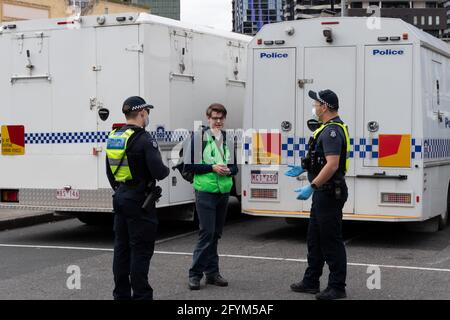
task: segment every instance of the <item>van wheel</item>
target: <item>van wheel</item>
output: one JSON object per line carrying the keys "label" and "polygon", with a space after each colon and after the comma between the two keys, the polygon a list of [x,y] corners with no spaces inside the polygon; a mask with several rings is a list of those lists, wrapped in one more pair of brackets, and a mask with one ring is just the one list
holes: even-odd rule
{"label": "van wheel", "polygon": [[297,227],[297,228],[306,229],[308,228],[309,220],[310,219],[300,218],[285,218],[285,222],[289,225]]}
{"label": "van wheel", "polygon": [[450,204],[450,185],[449,188],[447,198],[447,208],[446,212],[439,216],[439,224],[438,229],[441,230],[445,229],[449,221],[448,216],[449,218]]}
{"label": "van wheel", "polygon": [[85,215],[81,215],[77,217],[79,221],[87,225],[96,226],[112,226],[113,224],[113,216],[93,216]]}

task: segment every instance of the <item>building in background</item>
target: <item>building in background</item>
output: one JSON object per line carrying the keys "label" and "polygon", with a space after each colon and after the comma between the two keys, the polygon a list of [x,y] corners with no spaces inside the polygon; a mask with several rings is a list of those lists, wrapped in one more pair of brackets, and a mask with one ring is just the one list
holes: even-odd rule
{"label": "building in background", "polygon": [[381,9],[381,17],[386,17],[399,18],[437,37],[443,37],[445,32],[448,28],[447,15],[443,0],[436,0],[432,1],[388,1],[372,2],[350,1],[350,6],[348,10],[348,16],[362,16],[367,15],[367,8],[369,5],[378,5]]}
{"label": "building in background", "polygon": [[[351,0],[347,0],[347,9],[346,16],[368,16],[367,9],[370,6],[379,6],[381,17],[399,18],[437,37],[442,37],[450,32],[449,28],[450,24],[450,0],[433,0],[429,1],[417,0],[407,0],[361,1]],[[326,1],[322,0],[287,0],[284,9],[284,16],[285,20],[292,20],[310,18],[325,14],[330,14],[334,11],[336,15],[340,15],[341,7],[341,0],[336,0],[333,7],[331,0]]]}
{"label": "building in background", "polygon": [[149,6],[134,4],[129,0],[110,0],[106,1],[102,0],[22,0],[18,1],[14,0],[0,0],[0,22],[22,20],[40,19],[65,17],[73,15],[75,5],[81,8],[82,15],[98,15],[106,13],[139,12],[150,12]]}
{"label": "building in background", "polygon": [[[153,14],[177,20],[180,20],[180,0],[131,0],[132,3],[144,5],[150,7]],[[211,0],[204,0],[207,1],[213,1]]]}
{"label": "building in background", "polygon": [[446,29],[444,32],[444,37],[448,39],[449,37],[450,39],[450,0],[444,2],[444,6],[446,13]]}
{"label": "building in background", "polygon": [[283,21],[283,7],[285,0],[232,0],[233,16],[233,31],[249,35],[255,35],[262,27],[264,25],[268,23],[273,23]]}
{"label": "building in background", "polygon": [[332,10],[337,14],[339,14],[341,10],[340,0],[333,1],[329,0],[286,0],[284,7],[284,20],[295,20],[311,18],[320,16],[329,11],[331,12]]}

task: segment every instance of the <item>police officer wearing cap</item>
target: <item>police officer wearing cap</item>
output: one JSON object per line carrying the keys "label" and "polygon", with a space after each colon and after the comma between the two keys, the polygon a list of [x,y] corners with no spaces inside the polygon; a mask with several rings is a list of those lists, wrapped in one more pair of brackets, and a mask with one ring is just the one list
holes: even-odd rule
{"label": "police officer wearing cap", "polygon": [[[342,210],[348,196],[348,191],[345,181],[345,174],[348,168],[348,162],[350,151],[350,140],[347,127],[340,118],[338,114],[339,103],[337,95],[330,89],[317,92],[309,91],[309,95],[313,100],[313,114],[319,124],[309,142],[309,148],[306,158],[302,159],[302,166],[289,166],[290,170],[284,174],[294,178],[306,171],[308,175],[309,185],[295,190],[298,194],[297,199],[306,200],[312,196],[312,204],[307,237],[308,255],[308,266],[302,281],[291,285],[291,289],[296,292],[316,294],[316,299],[329,300],[346,298],[346,279],[347,263],[346,252],[342,236]],[[320,292],[320,279],[325,262],[328,264],[330,272],[327,288]]]}
{"label": "police officer wearing cap", "polygon": [[122,110],[127,120],[126,125],[111,132],[108,138],[106,164],[108,180],[115,191],[113,197],[115,242],[114,247],[113,270],[115,286],[113,296],[115,300],[130,299],[149,300],[153,299],[153,291],[148,281],[148,276],[150,261],[154,251],[154,245],[157,228],[157,219],[154,200],[149,205],[147,199],[155,194],[155,189],[150,190],[148,186],[154,184],[156,180],[162,180],[168,176],[170,170],[163,163],[157,143],[144,128],[149,124],[149,113],[153,106],[148,104],[141,97],[133,96],[124,101]]}

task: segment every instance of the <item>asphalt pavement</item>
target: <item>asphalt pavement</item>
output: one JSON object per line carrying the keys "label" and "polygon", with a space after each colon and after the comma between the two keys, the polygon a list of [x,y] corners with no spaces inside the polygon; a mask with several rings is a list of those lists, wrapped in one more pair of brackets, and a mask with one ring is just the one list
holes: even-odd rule
{"label": "asphalt pavement", "polygon": [[[187,275],[197,237],[195,227],[188,223],[161,222],[154,256],[151,262],[150,279],[156,300],[197,300],[220,299],[247,300],[251,299],[276,300],[311,300],[314,296],[292,292],[288,287],[291,283],[300,279],[307,265],[306,228],[286,224],[284,219],[241,216],[235,214],[227,223],[219,246],[221,274],[228,279],[230,285],[225,288],[202,284],[201,291],[191,292],[187,286]],[[111,268],[112,262],[113,234],[111,226],[87,226],[75,219],[71,219],[0,232],[0,299],[32,299],[57,300],[62,299],[107,300],[112,298],[113,281]],[[347,294],[349,299],[443,299],[450,300],[450,227],[441,232],[431,233],[419,233],[409,232],[399,224],[344,222],[344,231],[348,260]],[[81,275],[78,288],[72,278],[74,267],[79,268]],[[328,272],[325,266],[321,287],[326,287]],[[239,209],[235,203],[231,208],[232,213]]]}

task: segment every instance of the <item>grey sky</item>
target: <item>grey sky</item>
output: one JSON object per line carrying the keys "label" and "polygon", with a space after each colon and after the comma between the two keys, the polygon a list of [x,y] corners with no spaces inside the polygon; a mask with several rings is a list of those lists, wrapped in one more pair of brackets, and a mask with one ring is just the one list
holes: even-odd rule
{"label": "grey sky", "polygon": [[211,26],[215,28],[230,31],[232,30],[232,0],[180,0],[181,6],[181,21],[193,23],[195,24]]}

